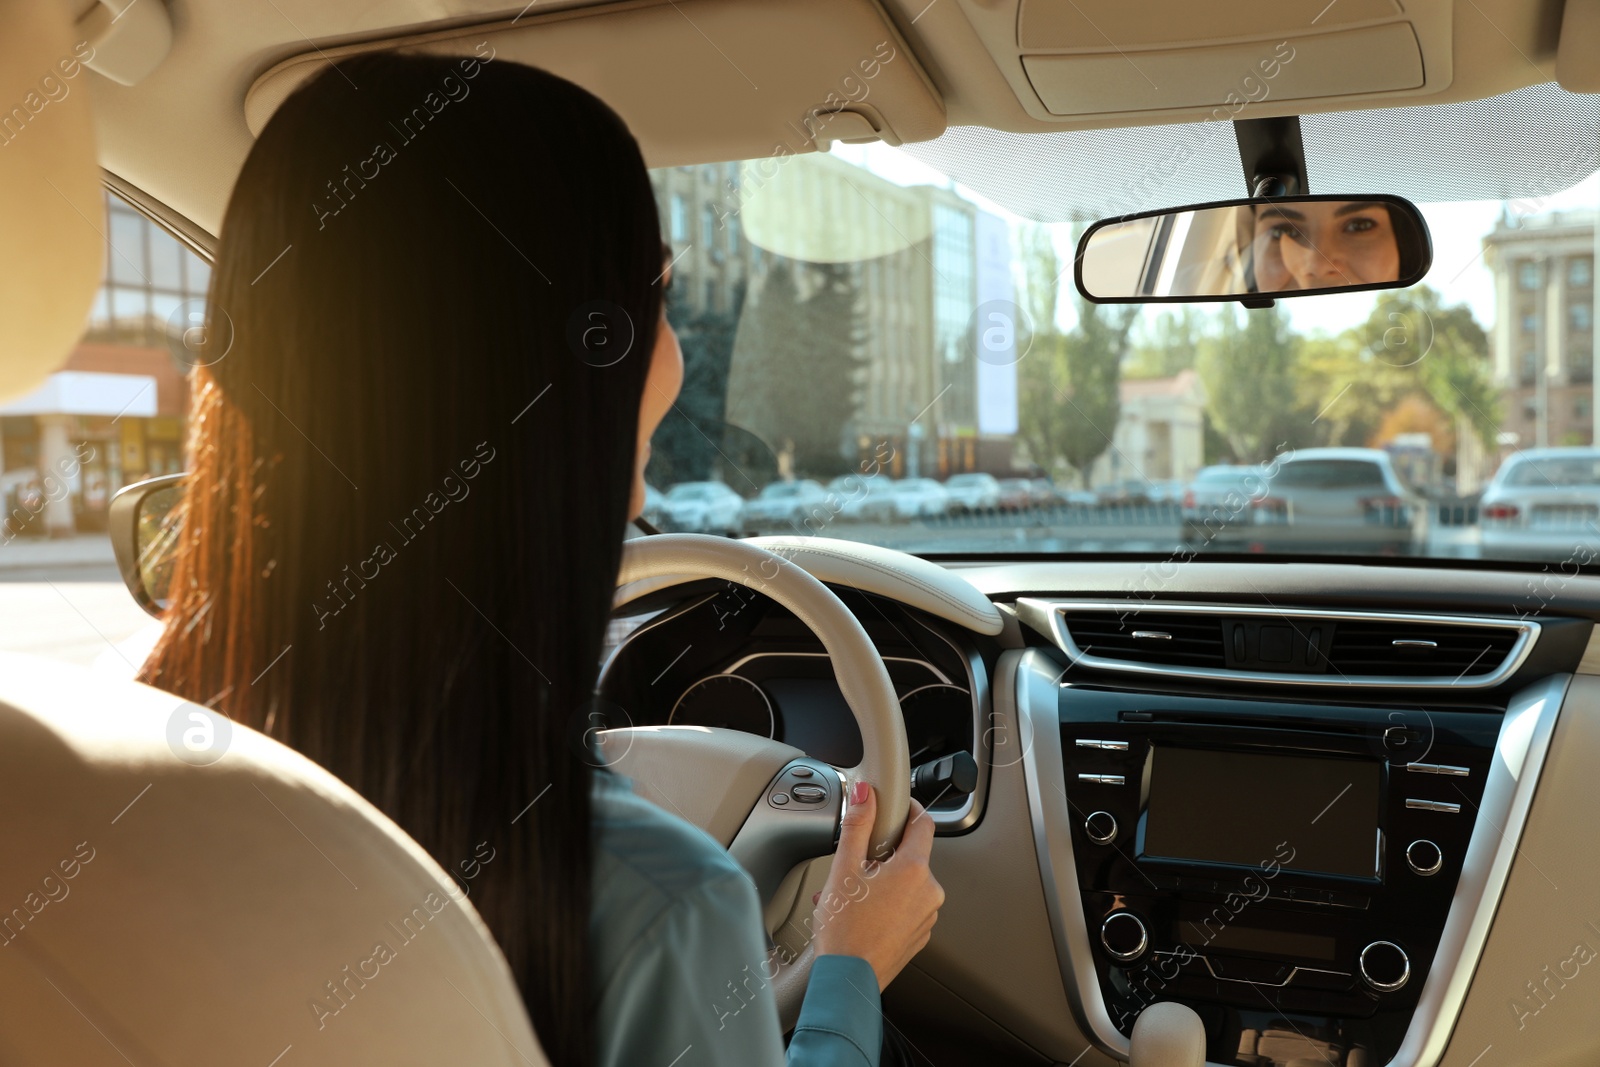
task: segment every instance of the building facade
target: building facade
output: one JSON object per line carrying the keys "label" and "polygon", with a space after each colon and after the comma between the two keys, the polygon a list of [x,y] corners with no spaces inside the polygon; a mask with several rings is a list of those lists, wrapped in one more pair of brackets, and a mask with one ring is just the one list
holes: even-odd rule
{"label": "building facade", "polygon": [[188,403],[187,366],[180,357],[183,331],[200,323],[210,276],[209,265],[175,238],[107,192],[105,276],[86,324],[86,333],[62,366],[38,390],[0,405],[0,544],[17,536],[68,536],[77,531],[104,529],[109,498],[127,483],[182,470],[183,422]]}
{"label": "building facade", "polygon": [[[674,281],[691,311],[730,311],[746,301],[759,302],[765,273],[779,260],[789,261],[803,296],[815,282],[815,264],[851,264],[866,328],[854,414],[840,444],[842,455],[869,459],[886,444],[893,447],[892,476],[940,476],[969,469],[1009,473],[1015,432],[1015,358],[999,352],[979,352],[975,314],[980,297],[1010,299],[1008,226],[949,189],[935,186],[900,186],[834,155],[824,153],[742,163],[665,168],[651,173],[664,232],[674,258]],[[741,412],[728,410],[728,422],[741,423]],[[732,362],[737,375],[741,354],[737,342]]]}
{"label": "building facade", "polygon": [[1492,374],[1504,397],[1503,441],[1515,448],[1593,443],[1595,332],[1595,212],[1558,212],[1514,222],[1505,214],[1484,241],[1486,260],[1495,277],[1496,317],[1491,336]]}
{"label": "building facade", "polygon": [[1096,485],[1129,480],[1156,482],[1190,482],[1204,464],[1204,415],[1208,396],[1196,370],[1186,369],[1171,377],[1122,380],[1119,385],[1120,414],[1111,445],[1092,465],[1089,484]]}

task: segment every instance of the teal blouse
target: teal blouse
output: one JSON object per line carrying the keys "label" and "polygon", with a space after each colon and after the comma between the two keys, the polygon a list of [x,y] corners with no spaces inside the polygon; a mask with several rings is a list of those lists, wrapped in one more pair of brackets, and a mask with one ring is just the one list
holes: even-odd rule
{"label": "teal blouse", "polygon": [[877,980],[869,964],[859,957],[835,955],[817,957],[797,1025],[785,1055],[773,991],[762,975],[768,951],[760,903],[751,879],[710,835],[634,794],[630,779],[601,770],[595,774],[593,813],[597,836],[590,939],[593,950],[600,1067],[851,1067],[878,1067],[883,1021]]}

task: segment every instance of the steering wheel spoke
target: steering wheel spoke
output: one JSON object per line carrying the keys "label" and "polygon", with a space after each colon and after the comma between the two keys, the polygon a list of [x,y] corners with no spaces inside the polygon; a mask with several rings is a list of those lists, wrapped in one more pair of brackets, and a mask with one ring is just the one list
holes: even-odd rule
{"label": "steering wheel spoke", "polygon": [[830,765],[808,757],[792,760],[768,785],[730,845],[729,852],[751,876],[763,901],[772,899],[785,877],[800,863],[831,853],[837,842],[843,807],[844,787],[840,776]]}

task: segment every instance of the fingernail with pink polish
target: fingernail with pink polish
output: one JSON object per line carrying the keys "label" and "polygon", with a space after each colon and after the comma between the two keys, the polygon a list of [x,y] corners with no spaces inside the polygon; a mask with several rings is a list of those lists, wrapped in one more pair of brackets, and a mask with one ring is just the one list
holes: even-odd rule
{"label": "fingernail with pink polish", "polygon": [[869,785],[864,781],[856,781],[851,785],[850,800],[851,804],[857,804],[864,803],[867,799],[869,795]]}

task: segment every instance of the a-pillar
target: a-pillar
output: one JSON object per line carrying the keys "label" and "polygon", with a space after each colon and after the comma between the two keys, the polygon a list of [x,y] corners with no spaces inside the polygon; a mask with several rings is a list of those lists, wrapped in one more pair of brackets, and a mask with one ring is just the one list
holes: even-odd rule
{"label": "a-pillar", "polygon": [[69,438],[68,415],[38,415],[40,438],[40,474],[46,498],[44,520],[47,533],[51,538],[72,536],[75,532],[74,508],[69,488],[77,482],[78,462]]}

